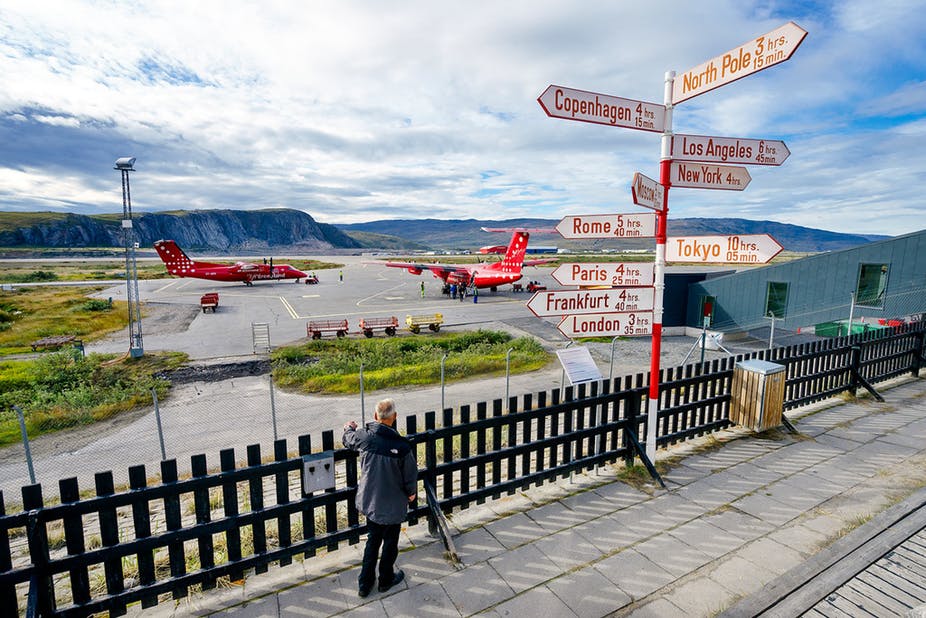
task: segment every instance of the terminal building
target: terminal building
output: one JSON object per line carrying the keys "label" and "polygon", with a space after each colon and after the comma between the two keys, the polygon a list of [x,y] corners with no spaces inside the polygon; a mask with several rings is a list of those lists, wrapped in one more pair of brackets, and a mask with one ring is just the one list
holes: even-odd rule
{"label": "terminal building", "polygon": [[[709,330],[732,334],[770,327],[774,317],[774,327],[791,331],[810,332],[825,336],[845,335],[851,322],[852,333],[922,319],[926,311],[926,229],[916,232],[848,249],[824,253],[779,264],[713,276],[701,277],[687,284],[684,325],[700,330],[706,315]],[[667,296],[671,284],[667,279]]]}

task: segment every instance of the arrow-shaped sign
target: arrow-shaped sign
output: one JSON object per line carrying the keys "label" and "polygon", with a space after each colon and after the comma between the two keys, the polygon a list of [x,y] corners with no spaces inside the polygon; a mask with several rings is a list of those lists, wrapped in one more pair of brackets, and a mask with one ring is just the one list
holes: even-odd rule
{"label": "arrow-shaped sign", "polygon": [[573,215],[564,217],[555,228],[563,238],[570,239],[634,238],[655,237],[655,215],[651,214],[631,213],[633,214]]}
{"label": "arrow-shaped sign", "polygon": [[665,105],[633,100],[554,85],[550,85],[537,99],[548,116],[611,126],[657,132],[663,132],[665,125]]}
{"label": "arrow-shaped sign", "polygon": [[717,162],[727,164],[780,165],[789,157],[790,151],[782,141],[702,136],[696,135],[675,134],[672,139],[672,160]]}
{"label": "arrow-shaped sign", "polygon": [[594,313],[652,311],[654,303],[654,287],[641,287],[639,288],[622,288],[591,290],[573,290],[539,291],[528,301],[527,306],[536,316],[541,317]]}
{"label": "arrow-shaped sign", "polygon": [[664,198],[664,186],[656,181],[636,171],[633,178],[631,187],[633,200],[634,204],[659,211],[663,210],[665,201]]}
{"label": "arrow-shaped sign", "polygon": [[679,162],[671,162],[670,183],[671,187],[717,189],[743,191],[752,179],[746,168],[738,166],[731,166],[701,163]]}
{"label": "arrow-shaped sign", "polygon": [[788,60],[808,33],[793,22],[789,22],[772,31],[691,69],[677,76],[674,81],[672,99],[674,105],[764,69]]}
{"label": "arrow-shaped sign", "polygon": [[768,234],[758,234],[756,235],[707,236],[679,237],[668,237],[666,245],[666,262],[703,263],[762,264],[768,262],[784,249],[783,247]]}
{"label": "arrow-shaped sign", "polygon": [[569,338],[589,337],[639,336],[652,334],[653,312],[643,312],[571,315],[564,318],[558,326],[559,330]]}
{"label": "arrow-shaped sign", "polygon": [[612,262],[610,263],[562,263],[552,273],[553,278],[562,285],[593,286],[652,286],[654,282],[654,262]]}

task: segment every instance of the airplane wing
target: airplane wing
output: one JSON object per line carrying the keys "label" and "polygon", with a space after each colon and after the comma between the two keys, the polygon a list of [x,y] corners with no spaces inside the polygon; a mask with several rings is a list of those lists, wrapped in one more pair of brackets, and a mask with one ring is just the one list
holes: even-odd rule
{"label": "airplane wing", "polygon": [[472,270],[464,266],[457,266],[444,264],[424,263],[387,262],[383,264],[388,267],[407,269],[411,274],[421,274],[424,270],[428,270],[434,273],[439,278],[446,280],[448,276],[455,273],[468,275]]}
{"label": "airplane wing", "polygon": [[558,258],[541,258],[543,259],[523,260],[523,266],[535,266],[549,263],[558,261]]}

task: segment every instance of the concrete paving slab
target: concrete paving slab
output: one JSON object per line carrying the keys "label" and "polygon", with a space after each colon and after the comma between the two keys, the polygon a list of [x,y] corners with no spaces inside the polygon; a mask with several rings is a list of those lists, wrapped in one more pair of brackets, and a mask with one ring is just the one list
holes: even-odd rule
{"label": "concrete paving slab", "polygon": [[665,599],[657,599],[639,607],[633,608],[630,612],[618,614],[620,616],[630,618],[691,618],[688,613]]}
{"label": "concrete paving slab", "polygon": [[719,558],[743,545],[747,542],[738,536],[732,535],[721,529],[703,520],[695,520],[683,524],[667,533],[685,543],[706,554],[712,559]]}
{"label": "concrete paving slab", "polygon": [[637,504],[649,499],[649,495],[630,486],[624,483],[618,482],[598,487],[593,490],[594,494],[604,499],[614,506],[615,510]]}
{"label": "concrete paving slab", "polygon": [[504,552],[506,548],[488,531],[483,528],[477,528],[453,539],[460,560],[464,566],[476,565]]}
{"label": "concrete paving slab", "polygon": [[663,599],[684,611],[689,616],[712,616],[731,604],[737,596],[705,575],[686,582],[665,595]]}
{"label": "concrete paving slab", "polygon": [[325,617],[348,609],[358,604],[357,587],[356,579],[347,580],[340,575],[336,574],[285,590],[278,593],[278,602],[281,615],[294,616]]}
{"label": "concrete paving slab", "polygon": [[273,594],[248,601],[244,604],[218,613],[217,616],[233,616],[236,618],[277,618],[280,614],[280,610],[277,595]]}
{"label": "concrete paving slab", "polygon": [[703,505],[685,498],[684,496],[673,493],[666,493],[651,500],[644,504],[646,508],[658,514],[670,522],[677,524],[687,522],[700,516],[707,512],[709,508]]}
{"label": "concrete paving slab", "polygon": [[597,547],[587,540],[574,529],[570,529],[550,535],[535,541],[534,545],[564,571],[571,569],[601,558],[604,554]]}
{"label": "concrete paving slab", "polygon": [[670,535],[661,535],[650,538],[632,548],[677,577],[686,575],[711,561],[711,557],[707,554]]}
{"label": "concrete paving slab", "polygon": [[461,615],[439,582],[435,581],[431,581],[418,585],[410,585],[408,589],[396,594],[384,598],[380,601],[386,616],[393,618],[405,617],[412,618],[426,617],[441,618],[456,618]]}
{"label": "concrete paving slab", "polygon": [[745,541],[753,540],[775,529],[773,524],[733,508],[727,508],[710,513],[700,520],[712,525],[730,535],[735,536]]}
{"label": "concrete paving slab", "polygon": [[597,548],[604,555],[628,547],[650,536],[650,532],[638,527],[629,527],[625,522],[618,520],[613,516],[604,516],[574,528],[575,532]]}
{"label": "concrete paving slab", "polygon": [[545,585],[574,612],[579,618],[596,618],[617,610],[632,602],[631,597],[593,567],[589,566],[574,572],[568,573]]}
{"label": "concrete paving slab", "polygon": [[478,615],[493,617],[515,618],[527,616],[560,616],[564,618],[576,617],[576,615],[570,608],[551,591],[545,587],[538,587],[531,590],[502,603]]}
{"label": "concrete paving slab", "polygon": [[757,493],[733,501],[730,506],[776,526],[783,525],[803,513],[800,508],[785,504],[768,496]]}
{"label": "concrete paving slab", "polygon": [[595,563],[593,567],[636,601],[642,599],[676,579],[676,576],[634,549],[627,549]]}
{"label": "concrete paving slab", "polygon": [[470,615],[503,602],[514,596],[514,592],[488,563],[482,563],[469,567],[464,571],[453,574],[442,579],[440,583],[453,603],[454,607],[463,615]]}
{"label": "concrete paving slab", "polygon": [[507,552],[489,560],[489,563],[516,594],[528,589],[538,585],[562,574],[563,569],[539,549],[536,543],[532,543]]}
{"label": "concrete paving slab", "polygon": [[594,516],[589,514],[575,511],[558,501],[531,510],[526,515],[544,529],[550,532],[555,532],[569,528],[588,521]]}
{"label": "concrete paving slab", "polygon": [[768,582],[775,578],[776,574],[737,555],[733,555],[720,560],[708,573],[708,577],[733,594],[739,596],[746,596],[760,589]]}
{"label": "concrete paving slab", "polygon": [[528,543],[547,533],[541,525],[522,512],[511,516],[488,523],[483,527],[502,545],[509,550]]}
{"label": "concrete paving slab", "polygon": [[824,547],[827,542],[827,535],[824,534],[804,524],[798,524],[785,528],[769,532],[768,537],[772,540],[787,546],[801,553],[806,556],[812,555]]}
{"label": "concrete paving slab", "polygon": [[757,483],[761,486],[780,480],[786,476],[784,473],[757,466],[751,460],[734,466],[725,471],[727,474],[736,476]]}
{"label": "concrete paving slab", "polygon": [[721,481],[715,481],[713,477],[706,477],[676,490],[675,494],[711,510],[727,505],[740,498],[743,494],[734,489],[724,486]]}
{"label": "concrete paving slab", "polygon": [[769,570],[779,575],[789,570],[803,561],[803,557],[798,551],[765,537],[749,542],[744,548],[736,552],[738,556],[758,566]]}
{"label": "concrete paving slab", "polygon": [[442,543],[436,542],[425,546],[417,547],[409,551],[400,553],[397,562],[397,567],[402,569],[410,580],[414,582],[429,581],[456,572],[459,568],[451,563],[445,553],[445,549]]}

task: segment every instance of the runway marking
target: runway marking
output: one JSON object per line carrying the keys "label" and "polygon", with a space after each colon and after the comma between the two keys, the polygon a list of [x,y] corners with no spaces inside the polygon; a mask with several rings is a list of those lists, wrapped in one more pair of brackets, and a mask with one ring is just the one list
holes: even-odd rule
{"label": "runway marking", "polygon": [[373,299],[383,295],[396,289],[403,287],[406,283],[401,283],[397,285],[369,296],[361,299],[357,301],[356,305],[359,307],[365,302]]}
{"label": "runway marking", "polygon": [[284,297],[280,296],[279,299],[286,309],[290,314],[293,319],[301,319],[297,313],[288,301]]}
{"label": "runway marking", "polygon": [[184,288],[195,283],[197,281],[194,279],[189,279],[176,288],[179,290]]}
{"label": "runway marking", "polygon": [[383,298],[386,300],[405,300],[406,297],[402,296],[387,296]]}
{"label": "runway marking", "polygon": [[300,296],[303,298],[318,298],[321,296],[318,294],[314,294],[312,295],[306,295]]}
{"label": "runway marking", "polygon": [[168,283],[160,288],[157,289],[152,293],[156,294],[161,292],[175,285],[181,281],[179,280],[173,280]]}

